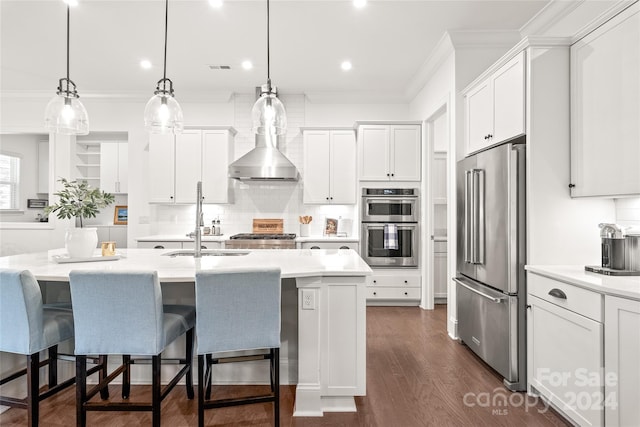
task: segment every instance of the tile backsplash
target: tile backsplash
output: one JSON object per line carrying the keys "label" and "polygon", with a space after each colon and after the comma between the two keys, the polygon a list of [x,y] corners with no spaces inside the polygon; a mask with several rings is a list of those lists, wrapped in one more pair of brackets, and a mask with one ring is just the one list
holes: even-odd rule
{"label": "tile backsplash", "polygon": [[629,227],[640,230],[640,198],[621,198],[615,200],[616,218],[616,222],[622,226]]}
{"label": "tile backsplash", "polygon": [[[204,224],[209,227],[213,219],[220,218],[222,233],[227,236],[234,234],[252,232],[252,218],[282,218],[284,222],[284,232],[299,234],[299,215],[313,215],[310,230],[311,236],[321,236],[325,217],[353,219],[354,228],[357,224],[356,205],[307,205],[302,203],[303,195],[303,182],[249,182],[230,180],[232,203],[223,205],[203,205]],[[305,95],[285,95],[280,97],[286,109],[288,124],[286,141],[280,149],[296,166],[302,176],[303,172],[303,143],[300,128],[305,124]],[[151,234],[186,234],[195,228],[195,205],[152,205],[150,209]],[[255,144],[254,135],[251,131],[251,111],[255,98],[250,95],[236,95],[234,100],[235,118],[234,127],[237,131],[234,141],[234,158],[239,158],[253,148]],[[349,235],[358,235],[355,228]]]}

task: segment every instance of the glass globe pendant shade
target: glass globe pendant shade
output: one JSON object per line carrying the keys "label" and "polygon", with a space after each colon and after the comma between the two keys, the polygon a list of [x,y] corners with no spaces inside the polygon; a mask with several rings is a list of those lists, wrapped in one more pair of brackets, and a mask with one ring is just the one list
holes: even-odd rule
{"label": "glass globe pendant shade", "polygon": [[252,109],[252,113],[253,133],[260,135],[284,135],[287,131],[287,123],[286,112],[284,106],[274,93],[262,93],[261,97],[256,101]]}
{"label": "glass globe pendant shade", "polygon": [[183,127],[183,114],[180,106],[173,96],[165,93],[157,93],[146,104],[144,116],[145,127],[150,133],[159,134],[163,134],[172,133],[177,134],[182,133]]}
{"label": "glass globe pendant shade", "polygon": [[72,93],[68,93],[62,92],[53,97],[47,105],[45,112],[45,127],[50,132],[67,135],[87,135],[89,132],[89,123],[87,111],[82,103],[77,96]]}

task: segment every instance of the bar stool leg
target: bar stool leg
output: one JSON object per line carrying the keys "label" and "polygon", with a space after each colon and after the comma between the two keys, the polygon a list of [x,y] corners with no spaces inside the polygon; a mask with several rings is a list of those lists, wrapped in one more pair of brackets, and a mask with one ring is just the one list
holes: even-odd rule
{"label": "bar stool leg", "polygon": [[39,353],[35,353],[27,356],[27,382],[28,386],[27,397],[28,425],[29,427],[38,426],[39,418]]}
{"label": "bar stool leg", "polygon": [[76,358],[76,418],[78,427],[86,427],[86,407],[85,409],[86,393],[86,356],[82,355],[77,355]]}
{"label": "bar stool leg", "polygon": [[280,424],[280,407],[279,403],[280,395],[280,377],[279,354],[279,348],[274,348],[272,355],[272,365],[274,368],[274,383],[275,387],[274,394],[275,399],[274,404],[274,410],[275,426],[278,427]]}
{"label": "bar stool leg", "polygon": [[152,423],[153,427],[160,427],[161,407],[161,386],[160,382],[161,378],[161,355],[152,356]]}
{"label": "bar stool leg", "polygon": [[194,399],[193,376],[193,343],[194,329],[192,328],[186,332],[186,364],[190,367],[186,375],[186,383],[187,395],[188,399]]}
{"label": "bar stool leg", "polygon": [[122,355],[122,362],[124,366],[124,370],[122,374],[122,399],[128,399],[130,395],[130,363],[131,355]]}
{"label": "bar stool leg", "polygon": [[[99,355],[99,361],[101,368],[99,371],[99,382],[102,382],[108,375],[108,355]],[[100,396],[102,400],[108,400],[109,396],[108,384],[104,384],[106,385],[100,390]]]}
{"label": "bar stool leg", "polygon": [[206,400],[209,400],[211,398],[212,384],[212,369],[213,371],[212,364],[212,358],[211,354],[207,354],[206,357],[205,383],[206,387],[205,396]]}
{"label": "bar stool leg", "polygon": [[198,427],[204,427],[204,412],[205,390],[205,355],[198,355]]}
{"label": "bar stool leg", "polygon": [[49,390],[57,384],[57,360],[58,354],[57,350],[58,346],[54,345],[48,349],[48,360],[49,358],[48,367],[48,378]]}

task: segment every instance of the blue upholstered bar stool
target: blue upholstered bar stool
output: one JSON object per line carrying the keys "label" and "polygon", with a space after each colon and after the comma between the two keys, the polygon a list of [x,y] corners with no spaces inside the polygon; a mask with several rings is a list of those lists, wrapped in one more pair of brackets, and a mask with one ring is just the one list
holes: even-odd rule
{"label": "blue upholstered bar stool", "polygon": [[[182,377],[186,376],[187,398],[192,399],[194,395],[192,377],[193,343],[193,329],[195,325],[195,307],[182,305],[163,305],[161,288],[156,271],[132,271],[124,272],[102,271],[77,271],[70,271],[70,285],[75,325],[75,344],[77,385],[76,400],[77,426],[86,426],[86,411],[151,411],[153,427],[160,427],[162,401]],[[152,360],[152,403],[137,403],[128,401],[130,389],[130,365],[136,362],[130,355],[150,356]],[[161,386],[161,354],[168,345],[186,333],[186,353],[184,358],[177,362],[184,365],[163,390]],[[86,355],[122,355],[122,364],[91,390],[87,390]],[[126,401],[122,403],[107,401],[89,401],[100,391],[106,391],[109,383],[116,378],[122,373],[122,396]]]}
{"label": "blue upholstered bar stool", "polygon": [[[57,375],[58,344],[74,337],[73,315],[69,307],[44,305],[39,285],[33,275],[27,270],[0,269],[0,351],[27,355],[27,367],[0,380],[0,386],[27,374],[27,397],[22,399],[0,396],[0,404],[12,407],[28,408],[28,426],[37,426],[39,421],[39,402],[73,384],[76,378],[71,378],[58,384]],[[39,378],[39,368],[46,365],[49,367],[48,376],[48,389],[40,393]],[[48,360],[39,361],[41,350],[48,350]]]}
{"label": "blue upholstered bar stool", "polygon": [[[274,415],[275,425],[279,427],[279,356],[281,323],[280,318],[281,285],[280,269],[252,269],[228,271],[203,271],[196,273],[196,308],[198,319],[196,327],[198,364],[198,426],[204,426],[204,409],[268,402],[274,402]],[[270,372],[271,394],[244,398],[211,400],[212,368],[213,364],[246,360],[256,360],[256,358],[270,360]],[[256,355],[224,358],[226,352],[245,350],[265,350],[269,353],[260,352]]]}

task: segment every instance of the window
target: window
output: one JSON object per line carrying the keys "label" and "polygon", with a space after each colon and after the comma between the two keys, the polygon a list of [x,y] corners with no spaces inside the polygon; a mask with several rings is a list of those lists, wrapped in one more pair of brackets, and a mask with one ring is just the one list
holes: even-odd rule
{"label": "window", "polygon": [[19,209],[19,191],[20,169],[20,156],[5,154],[0,154],[0,210],[15,210]]}

